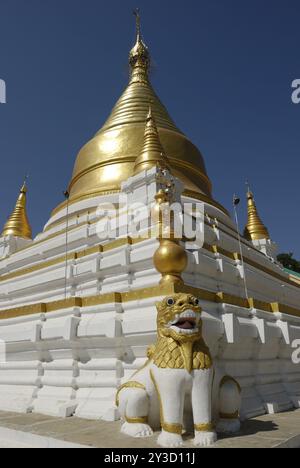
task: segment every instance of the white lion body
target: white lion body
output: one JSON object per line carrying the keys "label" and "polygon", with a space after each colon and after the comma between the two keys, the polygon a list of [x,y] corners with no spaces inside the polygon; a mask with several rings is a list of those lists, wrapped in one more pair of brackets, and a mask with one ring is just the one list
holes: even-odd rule
{"label": "white lion body", "polygon": [[143,368],[136,372],[129,381],[120,388],[117,395],[117,403],[124,422],[122,432],[133,437],[146,437],[152,435],[154,430],[163,429],[157,441],[163,447],[180,447],[183,443],[182,434],[184,430],[189,432],[194,429],[195,435],[194,442],[195,446],[208,446],[214,443],[217,439],[215,424],[219,422],[220,432],[236,432],[239,428],[240,389],[238,383],[229,377],[216,375],[208,348],[202,338],[201,331],[200,307],[198,306],[197,299],[190,295],[178,294],[158,304],[158,342],[149,352],[150,359]]}
{"label": "white lion body", "polygon": [[[195,370],[190,373],[184,369],[160,369],[153,362],[149,362],[144,368],[134,375],[130,382],[131,386],[138,383],[146,389],[125,386],[119,393],[119,410],[125,422],[123,432],[134,437],[143,437],[152,435],[152,430],[159,430],[161,426],[161,418],[166,425],[183,425],[185,430],[191,431],[194,425],[209,425],[211,421],[212,407],[211,395],[214,370]],[[177,447],[183,444],[181,435],[168,432],[163,430],[158,441],[160,445],[167,447]],[[195,437],[195,445],[209,445],[217,440],[215,431],[200,431]],[[147,418],[147,423],[127,423],[141,418]]]}

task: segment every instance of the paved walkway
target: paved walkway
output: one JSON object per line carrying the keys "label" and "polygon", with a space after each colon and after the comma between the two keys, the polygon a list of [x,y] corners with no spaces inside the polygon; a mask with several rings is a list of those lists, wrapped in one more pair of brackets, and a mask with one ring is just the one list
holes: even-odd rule
{"label": "paved walkway", "polygon": [[[56,446],[85,446],[97,448],[157,448],[156,441],[157,436],[146,439],[134,439],[126,437],[120,434],[120,422],[114,423],[109,423],[101,421],[91,421],[75,418],[59,419],[37,414],[28,414],[28,415],[0,412],[0,447],[19,448],[32,447],[43,448],[50,448]],[[217,442],[215,448],[273,448],[278,447],[300,448],[300,410],[291,412],[264,416],[248,421],[243,424],[241,432],[233,437],[224,437]],[[192,447],[192,436],[186,435],[185,447]]]}

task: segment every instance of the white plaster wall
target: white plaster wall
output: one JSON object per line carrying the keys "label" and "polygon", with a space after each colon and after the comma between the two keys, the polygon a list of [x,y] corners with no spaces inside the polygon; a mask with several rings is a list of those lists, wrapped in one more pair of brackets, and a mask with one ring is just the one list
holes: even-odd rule
{"label": "white plaster wall", "polygon": [[[113,419],[118,416],[114,406],[115,391],[122,382],[130,377],[131,373],[145,361],[146,348],[156,340],[156,310],[154,305],[158,298],[122,304],[112,304],[86,309],[76,308],[44,315],[0,321],[0,339],[6,340],[7,352],[7,362],[0,364],[0,409],[8,409],[21,412],[31,411],[66,417],[74,414],[81,417]],[[249,312],[234,306],[202,302],[204,327],[204,334],[212,352],[218,372],[236,377],[243,389],[242,417],[247,418],[255,415],[298,407],[300,396],[300,367],[291,363],[291,339],[300,338],[300,320],[294,318],[290,324],[287,316],[256,311]],[[21,330],[25,331],[21,338]]]}
{"label": "white plaster wall", "polygon": [[[80,417],[114,419],[118,416],[114,403],[116,388],[144,362],[147,347],[156,340],[156,310],[154,304],[160,297],[121,304],[112,304],[84,309],[76,308],[51,313],[0,321],[0,339],[5,341],[7,352],[6,362],[0,364],[0,409],[24,412],[33,411],[66,417],[74,414]],[[243,390],[242,418],[246,418],[267,412],[274,412],[300,406],[300,367],[291,362],[292,341],[300,338],[300,319],[281,314],[268,314],[264,312],[202,301],[205,337],[211,349],[218,372],[231,375],[239,381]],[[138,244],[125,246],[103,253],[93,254],[67,263],[67,296],[87,296],[113,292],[121,292],[158,285],[160,277],[153,265],[153,255],[159,244],[154,238]],[[184,277],[186,284],[216,292],[223,291],[240,297],[244,296],[244,272],[240,263],[221,254],[215,254],[188,244],[189,265]],[[65,295],[65,265],[63,263],[8,280],[0,281],[0,310],[38,302],[47,302],[63,299]],[[0,261],[0,276],[48,260],[63,256],[65,251],[65,233],[53,238],[46,237],[64,229],[66,211],[61,211],[52,217],[48,224],[58,221],[63,223],[39,235],[30,247]],[[300,290],[246,263],[246,277],[250,296],[268,302],[279,302],[299,308]],[[69,236],[69,252],[84,250],[99,243],[95,226],[87,224],[93,221],[94,214],[87,215],[86,210],[95,208],[100,201],[117,202],[118,196],[114,195],[80,202],[70,206],[70,215],[79,214],[78,218],[70,221],[71,230]],[[205,241],[232,252],[239,252],[234,226],[230,218],[213,206],[206,205]],[[245,241],[243,247],[245,257],[276,273],[288,277],[279,267]],[[146,190],[141,190],[141,197],[153,199],[154,189],[150,182]]]}

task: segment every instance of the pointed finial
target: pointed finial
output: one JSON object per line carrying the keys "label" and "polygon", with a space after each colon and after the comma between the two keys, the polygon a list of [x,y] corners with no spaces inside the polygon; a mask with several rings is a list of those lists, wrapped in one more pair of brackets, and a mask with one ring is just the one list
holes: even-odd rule
{"label": "pointed finial", "polygon": [[170,165],[167,157],[165,153],[160,140],[158,131],[152,109],[152,107],[150,104],[146,120],[146,124],[144,136],[144,144],[141,153],[138,157],[135,164],[134,171],[135,175],[144,170],[148,170],[152,168],[158,166],[163,169],[170,169]]}
{"label": "pointed finial", "polygon": [[22,186],[20,190],[20,193],[13,211],[5,225],[2,233],[0,237],[13,236],[18,237],[26,239],[32,239],[32,232],[27,215],[26,209],[27,179],[29,177],[26,177]]}
{"label": "pointed finial", "polygon": [[247,196],[247,200],[252,200],[250,199],[254,200],[254,195],[249,182],[250,181],[246,180],[246,184],[247,192],[246,191]]}
{"label": "pointed finial", "polygon": [[140,11],[138,8],[134,10],[134,15],[136,19],[136,42],[134,46],[130,52],[129,58],[132,74],[131,78],[131,82],[148,82],[148,73],[150,65],[150,55],[147,47],[142,39],[141,28],[141,22]]}
{"label": "pointed finial", "polygon": [[249,180],[247,179],[246,181],[247,193],[251,193],[251,190]]}
{"label": "pointed finial", "polygon": [[141,9],[137,8],[135,9],[134,9],[133,13],[136,19],[136,34],[137,40],[140,40],[141,38],[141,23],[140,10]]}
{"label": "pointed finial", "polygon": [[27,193],[27,182],[29,178],[29,177],[28,173],[27,175],[25,175],[22,187],[20,191],[20,193]]}
{"label": "pointed finial", "polygon": [[247,180],[246,184],[247,188],[248,212],[248,220],[247,224],[245,228],[244,234],[247,240],[252,241],[260,240],[265,239],[270,239],[270,236],[268,230],[262,221],[258,213],[257,207],[254,199],[254,195],[251,190],[249,182]]}

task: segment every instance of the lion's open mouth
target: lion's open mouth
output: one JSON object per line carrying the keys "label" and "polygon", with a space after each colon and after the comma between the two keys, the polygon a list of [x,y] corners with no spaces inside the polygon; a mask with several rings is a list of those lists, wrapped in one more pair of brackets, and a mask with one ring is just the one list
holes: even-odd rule
{"label": "lion's open mouth", "polygon": [[175,322],[174,326],[180,329],[187,330],[194,330],[196,327],[196,319],[192,318],[180,318],[180,319],[176,324]]}
{"label": "lion's open mouth", "polygon": [[192,334],[197,332],[198,331],[199,321],[199,315],[192,310],[189,309],[182,313],[177,315],[174,321],[169,323],[169,327],[178,332],[179,333],[183,333]]}

